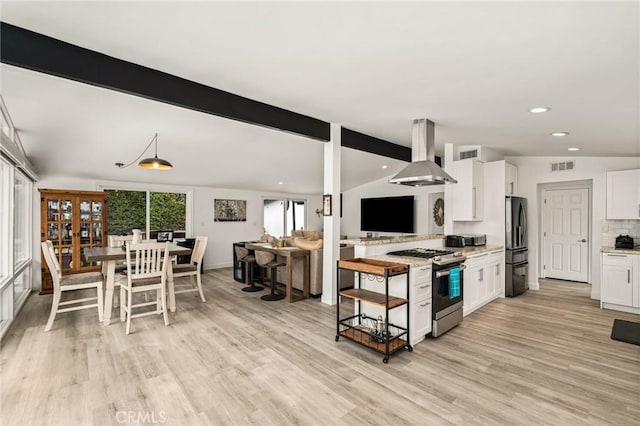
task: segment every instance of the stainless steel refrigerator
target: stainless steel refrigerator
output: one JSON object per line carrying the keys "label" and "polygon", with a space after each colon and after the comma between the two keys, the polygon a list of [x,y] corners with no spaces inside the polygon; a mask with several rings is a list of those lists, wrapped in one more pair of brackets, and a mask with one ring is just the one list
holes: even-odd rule
{"label": "stainless steel refrigerator", "polygon": [[507,196],[505,205],[506,221],[506,226],[505,233],[506,237],[505,246],[506,263],[505,278],[505,296],[512,297],[521,294],[529,289],[527,277],[528,265],[527,232],[527,212],[526,214],[527,200],[523,197]]}

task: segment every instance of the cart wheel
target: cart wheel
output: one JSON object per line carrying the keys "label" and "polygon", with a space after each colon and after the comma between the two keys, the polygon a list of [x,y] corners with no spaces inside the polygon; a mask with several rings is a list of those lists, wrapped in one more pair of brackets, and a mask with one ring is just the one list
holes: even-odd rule
{"label": "cart wheel", "polygon": [[339,341],[339,337],[341,336],[337,335],[336,334],[335,339],[336,342]]}
{"label": "cart wheel", "polygon": [[387,357],[386,355],[383,359],[383,363],[387,364],[389,359],[388,355]]}
{"label": "cart wheel", "polygon": [[413,348],[410,344],[407,348],[409,352],[412,352],[413,350]]}

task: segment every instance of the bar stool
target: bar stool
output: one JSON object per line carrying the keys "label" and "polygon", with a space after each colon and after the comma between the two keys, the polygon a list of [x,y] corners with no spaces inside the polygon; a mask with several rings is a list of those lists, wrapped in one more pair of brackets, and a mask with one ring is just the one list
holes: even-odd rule
{"label": "bar stool", "polygon": [[283,299],[285,296],[281,294],[276,294],[277,280],[277,268],[281,266],[285,266],[286,263],[277,261],[275,254],[269,252],[261,251],[256,251],[255,254],[256,261],[261,267],[271,269],[271,293],[261,296],[261,299],[267,301],[275,301]]}
{"label": "bar stool", "polygon": [[253,281],[252,272],[252,265],[256,260],[255,256],[250,254],[249,250],[243,247],[235,246],[236,255],[239,260],[245,263],[246,281],[247,287],[242,288],[242,291],[249,292],[254,292],[263,290],[263,288],[255,285]]}

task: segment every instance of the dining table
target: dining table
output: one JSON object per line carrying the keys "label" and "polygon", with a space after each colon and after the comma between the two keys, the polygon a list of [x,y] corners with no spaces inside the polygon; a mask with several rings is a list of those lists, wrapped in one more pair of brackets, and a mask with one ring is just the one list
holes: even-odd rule
{"label": "dining table", "polygon": [[[245,243],[245,248],[256,251],[265,251],[286,258],[286,293],[285,300],[290,303],[299,300],[308,298],[310,293],[310,251],[296,247],[273,247],[270,243],[256,242]],[[293,262],[300,257],[303,262],[303,289],[301,297],[293,294]]]}
{"label": "dining table", "polygon": [[[103,274],[106,275],[106,284],[103,319],[104,325],[109,325],[111,316],[115,283],[115,274],[116,264],[120,261],[126,260],[126,250],[122,247],[92,247],[83,249],[83,255],[86,261],[92,263],[97,264],[101,261]],[[168,304],[170,312],[175,312],[175,293],[172,263],[170,261],[167,270],[167,291],[169,300]],[[187,255],[191,254],[192,249],[171,243],[169,247],[169,256],[174,256]]]}

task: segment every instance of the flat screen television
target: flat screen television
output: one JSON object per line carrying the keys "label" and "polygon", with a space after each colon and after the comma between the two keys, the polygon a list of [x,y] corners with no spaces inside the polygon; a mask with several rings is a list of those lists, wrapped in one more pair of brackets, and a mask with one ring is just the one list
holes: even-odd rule
{"label": "flat screen television", "polygon": [[414,196],[399,196],[395,197],[369,198],[361,198],[361,231],[409,233],[414,233]]}

